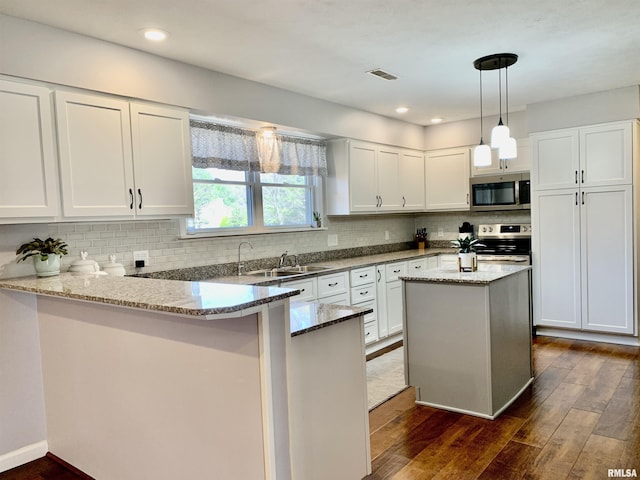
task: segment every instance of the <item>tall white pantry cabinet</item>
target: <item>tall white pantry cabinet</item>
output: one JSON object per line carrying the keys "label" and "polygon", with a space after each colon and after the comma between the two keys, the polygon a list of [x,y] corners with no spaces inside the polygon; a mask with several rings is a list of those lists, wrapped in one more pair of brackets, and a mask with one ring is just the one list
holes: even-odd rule
{"label": "tall white pantry cabinet", "polygon": [[638,334],[637,309],[637,254],[638,172],[638,122],[634,120],[537,133],[532,135],[532,200],[534,304],[534,323],[541,333],[573,332],[574,336],[600,335],[600,339],[634,343],[628,336]]}

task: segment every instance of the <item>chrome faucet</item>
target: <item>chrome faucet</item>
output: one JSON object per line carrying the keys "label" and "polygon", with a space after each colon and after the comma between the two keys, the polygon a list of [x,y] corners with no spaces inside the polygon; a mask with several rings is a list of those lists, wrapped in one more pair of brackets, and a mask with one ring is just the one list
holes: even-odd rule
{"label": "chrome faucet", "polygon": [[245,265],[244,264],[241,260],[241,249],[242,245],[246,244],[250,246],[251,250],[253,247],[251,243],[247,241],[241,241],[238,247],[238,264],[237,262],[238,268],[238,276],[241,276],[244,270]]}
{"label": "chrome faucet", "polygon": [[288,251],[285,251],[280,257],[279,259],[277,268],[282,268],[284,265],[286,258],[288,255]]}

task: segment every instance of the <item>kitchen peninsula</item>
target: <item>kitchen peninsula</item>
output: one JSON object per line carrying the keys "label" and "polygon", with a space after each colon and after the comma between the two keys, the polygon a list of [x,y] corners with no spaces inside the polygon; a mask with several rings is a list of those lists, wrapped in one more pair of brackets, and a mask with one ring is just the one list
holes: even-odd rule
{"label": "kitchen peninsula", "polygon": [[[298,438],[312,430],[303,415],[324,413],[317,404],[304,404],[296,380],[304,379],[310,369],[318,368],[309,356],[303,364],[297,354],[329,336],[338,338],[336,360],[360,358],[349,371],[361,374],[350,386],[341,377],[338,366],[331,367],[341,385],[349,387],[346,417],[351,419],[352,430],[347,429],[346,461],[359,462],[350,471],[364,477],[370,471],[362,319],[365,309],[290,303],[290,297],[299,293],[294,289],[213,283],[63,273],[59,276],[44,278],[29,277],[0,280],[0,303],[6,316],[26,321],[35,320],[39,328],[46,413],[47,450],[95,478],[160,479],[213,477],[218,478],[292,479],[314,460]],[[330,390],[323,379],[315,379],[314,391]],[[323,407],[341,411],[342,406],[334,401]]]}
{"label": "kitchen peninsula", "polygon": [[459,272],[455,269],[442,269],[426,271],[419,275],[402,277],[404,293],[405,316],[404,320],[405,374],[407,384],[416,387],[416,403],[491,419],[495,418],[520,395],[532,380],[530,304],[530,267],[480,264],[478,272]]}

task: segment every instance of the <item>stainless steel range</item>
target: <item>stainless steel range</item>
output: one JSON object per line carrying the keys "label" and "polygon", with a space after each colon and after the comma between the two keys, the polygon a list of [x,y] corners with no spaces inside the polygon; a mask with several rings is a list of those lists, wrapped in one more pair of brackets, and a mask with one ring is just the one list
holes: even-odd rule
{"label": "stainless steel range", "polygon": [[510,264],[531,265],[531,224],[486,224],[484,225],[479,225],[477,236],[484,247],[477,247],[477,254],[478,262],[502,264]]}

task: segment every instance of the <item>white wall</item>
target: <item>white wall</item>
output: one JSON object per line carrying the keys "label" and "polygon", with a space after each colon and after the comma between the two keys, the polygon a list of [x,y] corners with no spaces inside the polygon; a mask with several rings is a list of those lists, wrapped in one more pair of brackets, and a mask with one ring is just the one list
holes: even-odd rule
{"label": "white wall", "polygon": [[16,18],[0,15],[0,73],[4,74],[186,107],[198,113],[231,116],[292,127],[323,135],[354,138],[419,149],[423,149],[423,127],[355,109],[167,59],[125,47]]}

